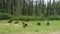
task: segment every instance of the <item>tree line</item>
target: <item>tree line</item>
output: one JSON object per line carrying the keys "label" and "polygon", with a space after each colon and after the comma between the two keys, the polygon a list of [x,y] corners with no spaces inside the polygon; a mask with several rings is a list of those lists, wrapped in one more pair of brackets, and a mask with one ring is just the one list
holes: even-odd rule
{"label": "tree line", "polygon": [[29,1],[31,0],[0,0],[0,12],[4,12],[9,13],[13,15],[26,16],[44,16],[45,17],[53,15],[56,16],[56,15],[60,15],[60,1],[57,1],[57,2],[54,0],[53,0],[53,3],[51,3],[52,1],[50,0],[47,4],[47,5],[44,4],[44,0],[39,0],[39,4],[38,1],[35,1],[36,4],[35,6],[33,2],[35,2],[33,0]]}

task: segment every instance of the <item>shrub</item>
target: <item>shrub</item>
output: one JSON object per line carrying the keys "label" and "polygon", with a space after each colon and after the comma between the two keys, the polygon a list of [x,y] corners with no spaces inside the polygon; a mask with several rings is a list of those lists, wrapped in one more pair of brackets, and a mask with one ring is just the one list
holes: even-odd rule
{"label": "shrub", "polygon": [[0,13],[0,18],[3,19],[10,19],[11,18],[11,14],[5,13]]}
{"label": "shrub", "polygon": [[12,19],[15,20],[25,21],[29,21],[33,19],[32,17],[28,16],[20,16],[16,17],[18,16],[13,16]]}
{"label": "shrub", "polygon": [[50,20],[60,20],[60,16],[51,16],[47,19]]}
{"label": "shrub", "polygon": [[12,19],[15,20],[26,21],[33,21],[40,20],[44,20],[43,16],[42,18],[40,17],[28,16],[20,16],[16,17],[18,16],[13,16]]}

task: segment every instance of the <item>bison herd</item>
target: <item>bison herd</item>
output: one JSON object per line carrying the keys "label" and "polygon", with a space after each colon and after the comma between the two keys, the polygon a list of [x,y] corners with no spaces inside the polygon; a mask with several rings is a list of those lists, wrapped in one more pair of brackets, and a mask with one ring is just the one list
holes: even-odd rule
{"label": "bison herd", "polygon": [[[22,21],[23,28],[27,27],[27,23],[23,22]],[[12,23],[13,20],[9,19],[11,20],[8,20],[8,23]],[[48,26],[51,24],[48,22],[45,24]],[[42,24],[39,22],[35,25],[39,25],[38,26]],[[17,24],[20,22],[17,21],[13,23]]]}

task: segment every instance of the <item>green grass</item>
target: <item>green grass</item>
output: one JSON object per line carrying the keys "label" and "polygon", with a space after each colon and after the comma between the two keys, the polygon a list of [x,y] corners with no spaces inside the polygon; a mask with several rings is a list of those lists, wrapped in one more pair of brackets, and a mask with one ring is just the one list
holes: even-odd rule
{"label": "green grass", "polygon": [[[8,24],[7,21],[4,20],[4,21],[0,21],[0,34],[24,34],[27,33],[27,34],[30,33],[31,34],[31,33],[33,34],[38,32],[36,32],[36,29],[40,33],[41,32],[42,34],[45,34],[46,32],[60,31],[60,21],[49,21],[50,22],[50,25],[48,26],[46,24],[48,21],[28,21],[26,22],[29,25],[25,28],[22,27],[22,21],[19,21],[18,25],[14,24],[15,21],[13,21],[11,24]],[[37,22],[40,22],[42,24],[39,26],[36,25]],[[30,32],[32,32],[30,33]],[[33,33],[34,32],[34,33]]]}

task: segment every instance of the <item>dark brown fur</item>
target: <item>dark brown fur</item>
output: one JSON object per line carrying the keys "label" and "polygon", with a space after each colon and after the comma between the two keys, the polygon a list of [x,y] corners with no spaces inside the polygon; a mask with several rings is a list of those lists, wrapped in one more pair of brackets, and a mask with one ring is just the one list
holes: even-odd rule
{"label": "dark brown fur", "polygon": [[47,24],[48,25],[50,25],[48,21]]}
{"label": "dark brown fur", "polygon": [[37,25],[42,25],[39,23],[37,23]]}
{"label": "dark brown fur", "polygon": [[2,20],[1,17],[0,20]]}
{"label": "dark brown fur", "polygon": [[8,22],[8,23],[12,23],[12,22],[11,18]]}
{"label": "dark brown fur", "polygon": [[15,24],[18,24],[20,22],[16,21]]}
{"label": "dark brown fur", "polygon": [[24,28],[27,27],[27,24],[24,22],[22,23]]}

